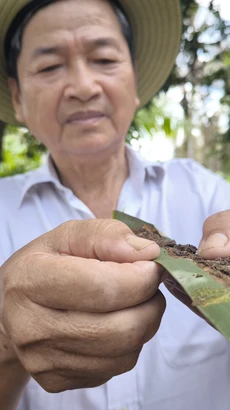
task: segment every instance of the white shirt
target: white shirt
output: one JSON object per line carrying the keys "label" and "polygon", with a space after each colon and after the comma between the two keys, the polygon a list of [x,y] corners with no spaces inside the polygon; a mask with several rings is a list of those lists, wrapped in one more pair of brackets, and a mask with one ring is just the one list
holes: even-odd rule
{"label": "white shirt", "polygon": [[[63,392],[58,394],[47,394],[32,378],[28,384],[18,410],[230,410],[230,347],[228,342],[216,331],[178,301],[162,286],[162,290],[167,300],[167,308],[159,330],[153,339],[144,346],[136,366],[132,371],[114,378],[104,385],[97,388]],[[222,179],[190,159],[174,160],[164,163],[150,163],[140,158],[131,148],[126,148],[130,174],[122,189],[119,200],[118,209],[155,224],[160,230],[178,242],[198,245],[202,232],[202,224],[208,216],[218,211],[230,208],[230,185]],[[0,265],[18,249],[40,235],[68,220],[94,218],[92,212],[67,188],[61,185],[50,160],[39,169],[26,174],[0,179],[0,229]]]}

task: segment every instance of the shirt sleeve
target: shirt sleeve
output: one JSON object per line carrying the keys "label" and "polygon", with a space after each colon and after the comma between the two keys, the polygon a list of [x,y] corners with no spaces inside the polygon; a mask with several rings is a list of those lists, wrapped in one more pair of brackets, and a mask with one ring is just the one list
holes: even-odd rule
{"label": "shirt sleeve", "polygon": [[[11,231],[9,222],[13,217],[13,209],[11,208],[15,206],[15,200],[14,195],[15,187],[13,183],[11,185],[11,178],[4,178],[0,180],[0,267],[14,252],[13,244],[12,240],[13,232]],[[17,226],[15,226],[15,231],[17,230]],[[12,180],[13,182],[13,177]]]}
{"label": "shirt sleeve", "polygon": [[[223,211],[230,209],[230,184],[223,178],[221,176],[214,173],[197,162],[191,159],[185,159],[181,160],[183,167],[184,172],[177,176],[183,184],[189,185],[189,189],[196,193],[199,197],[205,211],[206,217],[218,212]],[[184,182],[181,180],[185,178]]]}
{"label": "shirt sleeve", "polygon": [[208,216],[216,213],[221,211],[230,210],[230,184],[223,178],[207,169],[195,161],[191,161],[191,166],[193,174],[196,179],[196,184],[199,190],[204,202],[206,206]]}

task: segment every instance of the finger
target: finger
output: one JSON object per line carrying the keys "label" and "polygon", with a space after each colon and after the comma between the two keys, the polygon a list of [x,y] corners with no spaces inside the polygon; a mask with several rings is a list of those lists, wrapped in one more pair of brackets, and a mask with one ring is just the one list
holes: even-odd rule
{"label": "finger", "polygon": [[[101,262],[96,260],[73,257],[53,256],[42,257],[33,255],[33,260],[27,259],[27,266],[33,265],[33,269],[25,274],[22,272],[20,289],[18,294],[19,302],[21,292],[29,299],[35,303],[50,308],[68,310],[76,310],[86,312],[108,312],[126,308],[130,306],[134,306],[144,302],[151,298],[156,292],[163,276],[164,270],[158,264],[148,261],[143,261],[131,263],[118,264],[113,262]],[[5,288],[8,295],[15,299],[15,285],[10,282]]]}
{"label": "finger", "polygon": [[17,350],[18,356],[23,366],[29,374],[38,380],[39,379],[44,381],[44,375],[50,375],[49,379],[52,380],[55,376],[60,376],[62,380],[75,381],[82,378],[90,380],[99,379],[109,379],[114,376],[131,370],[136,365],[141,349],[123,356],[113,357],[101,357],[87,356],[69,352],[62,349],[49,348],[45,345],[32,347],[34,349],[26,349],[23,351]]}
{"label": "finger", "polygon": [[174,296],[181,302],[185,305],[192,311],[200,317],[205,320],[210,324],[202,314],[195,306],[193,303],[192,299],[190,297],[184,290],[181,286],[173,277],[166,279],[164,282],[164,284],[171,294]]}
{"label": "finger", "polygon": [[165,300],[162,294],[158,291],[156,295],[147,302],[132,308],[128,308],[124,310],[105,314],[94,314],[75,312],[62,312],[55,310],[48,310],[37,305],[36,310],[31,309],[27,309],[26,321],[30,323],[29,329],[25,322],[18,320],[21,315],[20,310],[16,306],[6,313],[11,315],[10,329],[7,329],[11,335],[15,345],[20,349],[24,349],[30,346],[40,345],[44,344],[48,347],[89,356],[111,357],[124,355],[133,352],[142,347],[142,345],[152,338],[158,329],[165,309]]}
{"label": "finger", "polygon": [[145,239],[136,237],[130,229],[122,222],[114,220],[90,220],[86,221],[71,221],[64,224],[44,235],[40,239],[40,245],[43,250],[61,254],[73,255],[85,258],[89,258],[98,259],[103,261],[126,262],[133,262],[139,260],[152,260],[159,256],[160,250],[158,245],[152,241]]}
{"label": "finger", "polygon": [[36,381],[46,392],[51,393],[60,393],[64,391],[71,390],[90,388],[94,388],[105,384],[111,378],[102,378],[90,376],[85,377],[81,376],[78,377],[76,376],[72,378],[68,378],[57,373],[54,371],[52,372],[45,372],[40,374],[33,377]]}
{"label": "finger", "polygon": [[207,259],[213,259],[222,257],[225,258],[230,257],[230,211],[225,211],[213,215],[208,218],[205,222],[203,228],[203,236],[200,243],[198,250],[199,255]]}

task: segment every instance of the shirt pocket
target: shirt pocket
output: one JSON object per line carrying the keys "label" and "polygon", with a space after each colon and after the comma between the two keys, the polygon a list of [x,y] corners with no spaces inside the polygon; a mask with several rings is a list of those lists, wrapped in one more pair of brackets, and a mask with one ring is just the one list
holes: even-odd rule
{"label": "shirt pocket", "polygon": [[180,302],[166,290],[162,291],[165,294],[167,302],[167,307],[158,334],[160,346],[165,359],[171,366],[178,367],[191,366],[203,362],[223,353],[229,345],[225,338],[222,335]]}

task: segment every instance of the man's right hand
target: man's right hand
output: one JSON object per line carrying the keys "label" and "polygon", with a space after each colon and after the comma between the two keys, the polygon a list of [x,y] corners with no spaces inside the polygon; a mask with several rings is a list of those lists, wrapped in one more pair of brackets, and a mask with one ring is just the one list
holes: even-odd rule
{"label": "man's right hand", "polygon": [[165,299],[157,289],[163,278],[163,268],[151,261],[159,255],[159,247],[152,242],[136,237],[127,226],[120,222],[112,220],[91,220],[89,221],[73,221],[66,223],[35,240],[14,254],[0,269],[0,273],[3,280],[0,291],[2,325],[9,343],[25,370],[48,392],[59,392],[65,390],[97,386],[104,383],[114,376],[132,369],[136,363],[143,344],[152,338],[158,329],[165,307]]}

